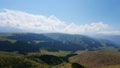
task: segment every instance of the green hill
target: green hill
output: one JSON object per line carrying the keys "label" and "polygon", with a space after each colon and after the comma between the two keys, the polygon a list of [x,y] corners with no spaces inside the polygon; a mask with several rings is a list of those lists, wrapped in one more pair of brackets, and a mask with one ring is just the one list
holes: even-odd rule
{"label": "green hill", "polygon": [[43,63],[39,63],[35,61],[31,60],[27,58],[25,58],[25,56],[19,54],[11,53],[4,52],[0,52],[0,68],[49,68],[49,66],[47,64]]}

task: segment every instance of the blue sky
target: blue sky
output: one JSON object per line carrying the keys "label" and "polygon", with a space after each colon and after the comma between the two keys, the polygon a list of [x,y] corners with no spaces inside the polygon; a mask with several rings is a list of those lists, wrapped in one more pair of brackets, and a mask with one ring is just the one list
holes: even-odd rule
{"label": "blue sky", "polygon": [[48,16],[48,17],[52,15],[58,18],[59,20],[64,21],[65,21],[66,24],[69,24],[73,22],[73,23],[77,25],[84,24],[82,25],[87,24],[89,24],[93,22],[102,22],[109,25],[110,26],[112,26],[112,28],[118,31],[120,30],[120,0],[0,0],[0,10],[2,11],[3,9],[7,9],[20,11],[36,15],[39,15]]}

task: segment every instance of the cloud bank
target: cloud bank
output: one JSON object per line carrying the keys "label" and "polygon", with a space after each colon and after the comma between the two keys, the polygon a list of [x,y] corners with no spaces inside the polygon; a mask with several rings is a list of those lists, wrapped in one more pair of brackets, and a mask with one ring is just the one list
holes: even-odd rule
{"label": "cloud bank", "polygon": [[37,31],[39,33],[43,31],[44,32],[59,32],[64,33],[77,34],[92,33],[101,33],[109,28],[109,25],[102,22],[96,22],[89,24],[78,24],[80,25],[73,23],[71,23],[67,24],[66,22],[62,21],[56,17],[54,16],[49,16],[49,17],[42,15],[36,15],[20,11],[11,10],[7,9],[4,9],[4,11],[0,12],[0,27],[11,27],[25,31],[29,32],[33,32]]}

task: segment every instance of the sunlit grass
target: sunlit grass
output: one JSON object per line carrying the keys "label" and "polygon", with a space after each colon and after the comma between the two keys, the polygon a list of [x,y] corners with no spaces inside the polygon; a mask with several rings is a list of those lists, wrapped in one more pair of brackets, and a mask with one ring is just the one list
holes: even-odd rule
{"label": "sunlit grass", "polygon": [[15,43],[17,41],[15,40],[4,38],[0,38],[0,41],[8,41],[12,43]]}
{"label": "sunlit grass", "polygon": [[96,67],[94,68],[120,68],[120,64],[116,64],[118,65],[110,65],[106,66]]}
{"label": "sunlit grass", "polygon": [[44,55],[51,55],[60,57],[64,57],[70,54],[72,54],[71,51],[56,51],[52,52],[54,51],[49,51],[42,49],[41,48],[40,52],[35,52],[31,53],[33,52],[27,54],[28,56],[33,55],[39,55],[37,56]]}
{"label": "sunlit grass", "polygon": [[40,53],[44,55],[44,54],[57,56],[68,56],[66,55],[71,54],[71,51],[58,51],[54,52],[45,50],[40,50]]}

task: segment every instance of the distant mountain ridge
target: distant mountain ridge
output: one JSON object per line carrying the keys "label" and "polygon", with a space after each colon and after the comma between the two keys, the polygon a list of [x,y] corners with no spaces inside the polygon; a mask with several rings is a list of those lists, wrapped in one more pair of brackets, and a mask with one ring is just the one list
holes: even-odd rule
{"label": "distant mountain ridge", "polygon": [[[9,33],[5,34],[7,33],[1,33],[0,36],[1,37],[0,44],[0,50],[5,51],[17,51],[22,53],[31,52],[36,52],[40,50],[40,49],[44,49],[52,51],[57,51],[61,50],[66,51],[71,51],[86,50],[90,51],[97,50],[101,50],[109,48],[117,49],[115,50],[119,49],[114,43],[110,42],[107,40],[95,39],[87,36],[81,35],[72,35],[68,34],[56,33],[47,33],[43,34],[27,33],[15,33],[11,34],[13,33],[7,34]],[[13,43],[11,43],[11,41],[16,41]],[[2,40],[3,39],[5,40]]]}
{"label": "distant mountain ridge", "polygon": [[98,35],[100,36],[96,36],[96,38],[106,39],[111,41],[112,42],[113,42],[119,46],[120,46],[120,35]]}
{"label": "distant mountain ridge", "polygon": [[47,33],[49,34],[44,34],[44,35],[56,40],[61,41],[63,43],[69,43],[79,45],[81,45],[85,47],[86,45],[86,49],[87,47],[89,51],[89,49],[92,50],[93,49],[94,51],[96,47],[98,51],[99,47],[108,47],[106,46],[111,47],[113,47],[118,48],[118,47],[115,43],[110,40],[107,39],[97,38],[89,36],[81,35],[75,34],[77,35],[73,34],[69,34],[55,33]]}

